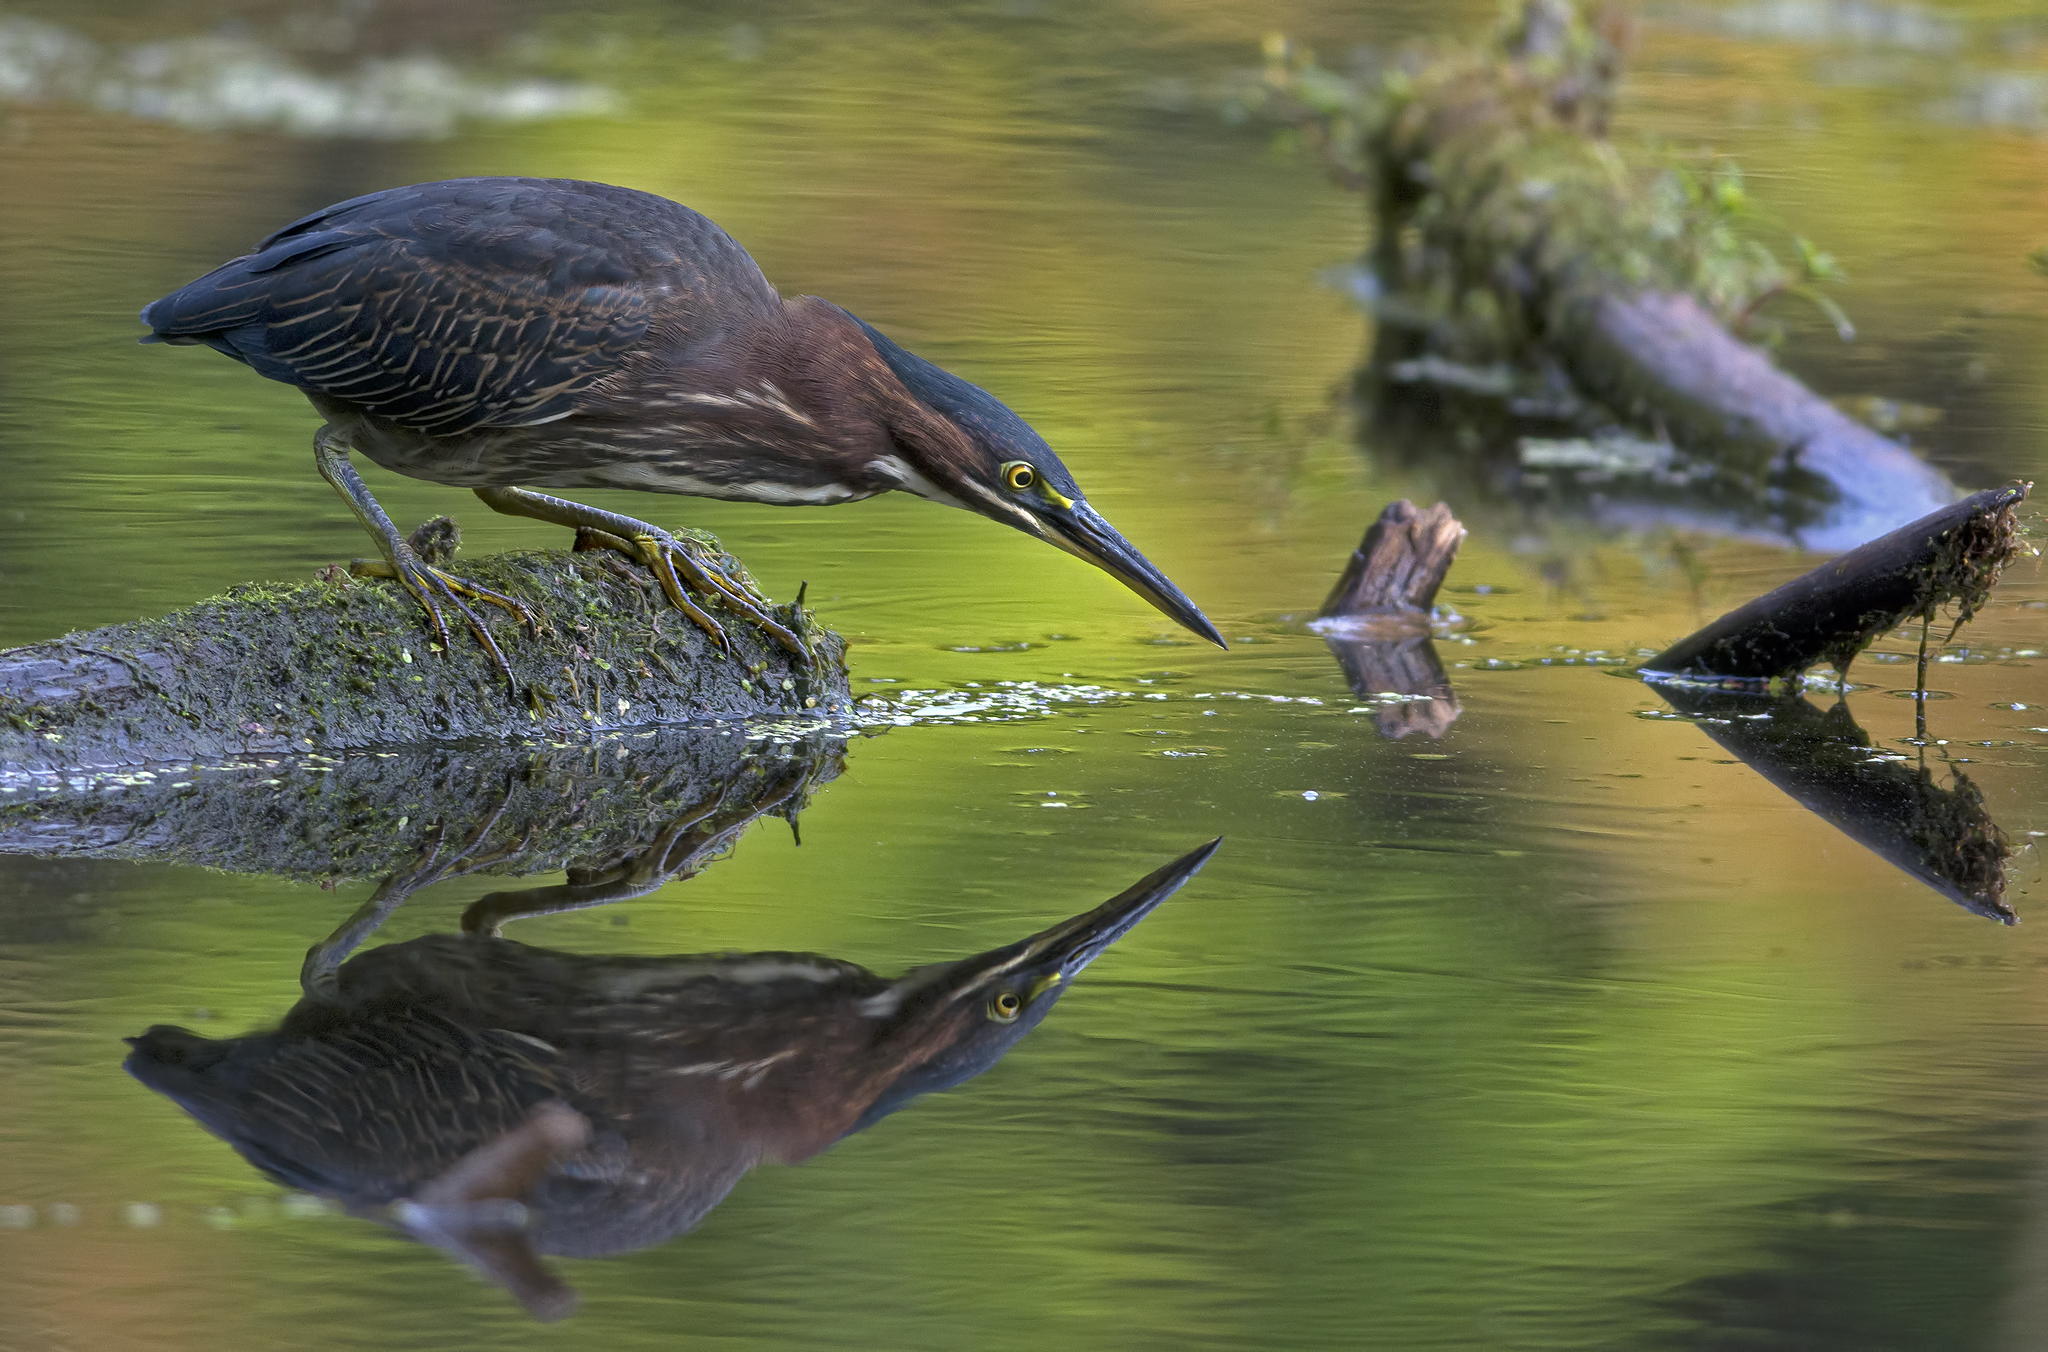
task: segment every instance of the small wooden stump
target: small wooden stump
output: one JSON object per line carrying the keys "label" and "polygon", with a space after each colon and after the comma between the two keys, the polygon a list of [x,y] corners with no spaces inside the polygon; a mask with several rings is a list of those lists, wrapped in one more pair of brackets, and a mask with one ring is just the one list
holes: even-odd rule
{"label": "small wooden stump", "polygon": [[1369,528],[1313,623],[1329,644],[1356,695],[1387,697],[1375,720],[1381,735],[1396,740],[1419,732],[1433,739],[1441,738],[1462,711],[1431,642],[1431,607],[1466,532],[1443,502],[1423,511],[1404,498],[1389,505]]}

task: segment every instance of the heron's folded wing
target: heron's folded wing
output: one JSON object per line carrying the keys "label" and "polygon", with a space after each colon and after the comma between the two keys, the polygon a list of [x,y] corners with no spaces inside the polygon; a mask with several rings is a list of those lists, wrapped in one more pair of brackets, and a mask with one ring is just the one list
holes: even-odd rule
{"label": "heron's folded wing", "polygon": [[258,248],[147,307],[142,316],[158,340],[205,344],[243,361],[265,376],[358,405],[375,416],[436,436],[544,421],[576,411],[578,394],[618,368],[644,340],[658,315],[672,342],[720,318],[716,307],[745,312],[777,301],[752,259],[710,221],[672,202],[628,190],[544,180],[497,179],[429,184],[353,199],[289,225]]}

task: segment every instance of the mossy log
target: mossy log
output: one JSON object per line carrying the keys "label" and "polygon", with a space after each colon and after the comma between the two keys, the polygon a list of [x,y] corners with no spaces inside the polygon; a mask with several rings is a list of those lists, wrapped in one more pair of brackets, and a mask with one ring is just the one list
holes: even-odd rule
{"label": "mossy log", "polygon": [[1804,275],[1757,248],[1739,184],[1705,184],[1676,166],[1630,162],[1607,136],[1625,43],[1610,27],[1584,23],[1565,0],[1530,0],[1497,42],[1423,52],[1390,70],[1342,77],[1280,47],[1259,97],[1319,147],[1340,180],[1368,197],[1376,221],[1367,288],[1380,323],[1410,329],[1445,370],[1511,369],[1515,392],[1568,393],[1587,431],[1625,427],[1633,437],[1669,441],[1694,471],[1711,471],[1755,496],[1809,498],[1884,530],[1953,499],[1949,480],[1906,448],[1848,417],[1732,332],[1770,297],[1809,291]]}
{"label": "mossy log", "polygon": [[257,754],[343,751],[441,742],[574,737],[604,730],[794,713],[843,714],[849,707],[841,641],[792,606],[777,613],[809,646],[809,660],[793,657],[738,615],[720,612],[732,649],[727,653],[665,601],[646,572],[610,554],[522,552],[461,561],[462,575],[524,603],[540,618],[536,634],[489,606],[479,606],[513,672],[510,688],[474,635],[457,625],[446,647],[436,642],[422,609],[392,581],[352,578],[338,569],[304,584],[250,584],[163,617],[120,624],[0,653],[0,775],[46,773]]}
{"label": "mossy log", "polygon": [[1844,675],[1854,657],[1878,637],[1913,618],[1931,621],[1943,605],[1956,604],[1958,626],[1976,614],[2019,545],[2015,507],[2026,498],[2031,484],[1985,491],[1936,511],[1831,560],[1728,613],[1650,659],[1642,668],[1646,675],[1761,682],[1792,677],[1825,661]]}

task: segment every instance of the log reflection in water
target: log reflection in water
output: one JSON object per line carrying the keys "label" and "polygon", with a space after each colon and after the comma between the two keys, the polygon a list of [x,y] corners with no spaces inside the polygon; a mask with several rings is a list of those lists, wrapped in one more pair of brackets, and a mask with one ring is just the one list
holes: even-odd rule
{"label": "log reflection in water", "polygon": [[495,933],[509,920],[631,896],[696,868],[762,811],[788,800],[769,780],[753,798],[726,793],[682,816],[630,858],[562,884],[490,894],[469,908],[460,934],[432,935],[347,956],[398,900],[423,883],[454,874],[487,831],[390,878],[367,906],[307,956],[300,999],[275,1031],[219,1040],[161,1025],[134,1039],[126,1067],[273,1178],[382,1220],[469,1263],[543,1319],[567,1314],[575,1298],[540,1255],[595,1256],[648,1247],[692,1229],[758,1163],[801,1161],[927,1092],[952,1087],[988,1069],[1043,1018],[1078,973],[1202,867],[1218,843],[1200,846],[1098,907],[1016,943],[886,979],[850,962],[810,954],[770,953],[646,957],[573,954],[520,944]]}
{"label": "log reflection in water", "polygon": [[1931,767],[1878,753],[1843,701],[1824,709],[1801,697],[1776,697],[1672,683],[1651,685],[1677,711],[1692,717],[1707,736],[1800,803],[1864,847],[1976,914],[2010,925],[2018,916],[2004,901],[2010,842],[1985,809],[1981,792],[1959,767],[1949,765],[1949,784],[1937,783]]}
{"label": "log reflection in water", "polygon": [[461,865],[460,872],[516,875],[601,867],[644,850],[664,829],[719,798],[753,799],[783,782],[777,810],[790,814],[842,768],[843,739],[823,733],[774,743],[750,739],[743,724],[619,734],[573,746],[477,746],[241,762],[226,767],[81,779],[79,786],[0,800],[0,852],[51,857],[151,860],[308,880],[398,877]]}
{"label": "log reflection in water", "polygon": [[1428,634],[1388,639],[1343,637],[1324,629],[1324,637],[1354,693],[1363,699],[1379,698],[1374,723],[1381,736],[1397,741],[1417,732],[1439,740],[1461,714],[1461,706]]}

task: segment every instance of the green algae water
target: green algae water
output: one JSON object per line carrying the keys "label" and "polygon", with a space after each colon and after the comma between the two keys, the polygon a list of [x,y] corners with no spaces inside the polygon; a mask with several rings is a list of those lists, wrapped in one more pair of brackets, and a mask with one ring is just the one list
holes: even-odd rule
{"label": "green algae water", "polygon": [[[1914,696],[1913,634],[1884,639],[1813,715],[1893,786],[1912,783],[2002,836],[2003,926],[1804,806],[1818,796],[1627,675],[1630,663],[1816,561],[1776,530],[1694,521],[1608,491],[1503,498],[1456,435],[1390,438],[1351,397],[1370,330],[1332,275],[1360,252],[1360,206],[1269,135],[1217,111],[1269,29],[1339,52],[1485,28],[1490,5],[1162,2],[747,6],[138,6],[92,0],[0,10],[0,644],[162,611],[249,579],[306,577],[367,543],[313,466],[302,398],[208,353],[134,348],[134,309],[308,209],[378,186],[479,172],[590,176],[673,195],[727,226],[785,292],[826,295],[1012,404],[1066,458],[1099,507],[1217,620],[1232,651],[1201,646],[1106,578],[1013,532],[905,498],[808,511],[597,493],[602,505],[714,531],[782,598],[797,589],[849,640],[860,727],[763,726],[685,745],[666,737],[156,776],[70,799],[65,832],[1,830],[0,1024],[0,1348],[438,1348],[2033,1349],[2048,1315],[2048,956],[2037,840],[2048,827],[2048,584],[2024,558]],[[512,889],[595,887],[642,894],[507,924],[508,940],[591,957],[817,953],[887,974],[994,950],[1078,915],[1216,835],[1216,858],[1073,980],[1049,1015],[964,1083],[923,1095],[794,1168],[765,1161],[663,1241],[545,1262],[582,1304],[551,1325],[447,1252],[272,1180],[123,1068],[126,1040],[160,1023],[223,1039],[275,1024],[300,997],[305,952],[403,880],[366,949],[452,934],[477,902]],[[1787,301],[1785,361],[1830,395],[1875,397],[1966,488],[2048,473],[2048,280],[2026,267],[2048,230],[2048,31],[2023,4],[1961,1],[1917,7],[1663,6],[1645,16],[1621,122],[1673,149],[1738,157],[1751,193],[1841,261],[1855,345]],[[1447,691],[1410,703],[1359,695],[1307,618],[1384,502],[1445,496],[1472,531],[1441,599],[1463,618],[1435,647]],[[402,523],[453,511],[475,552],[560,543],[558,530],[489,515],[461,492],[379,475],[371,486]]]}

